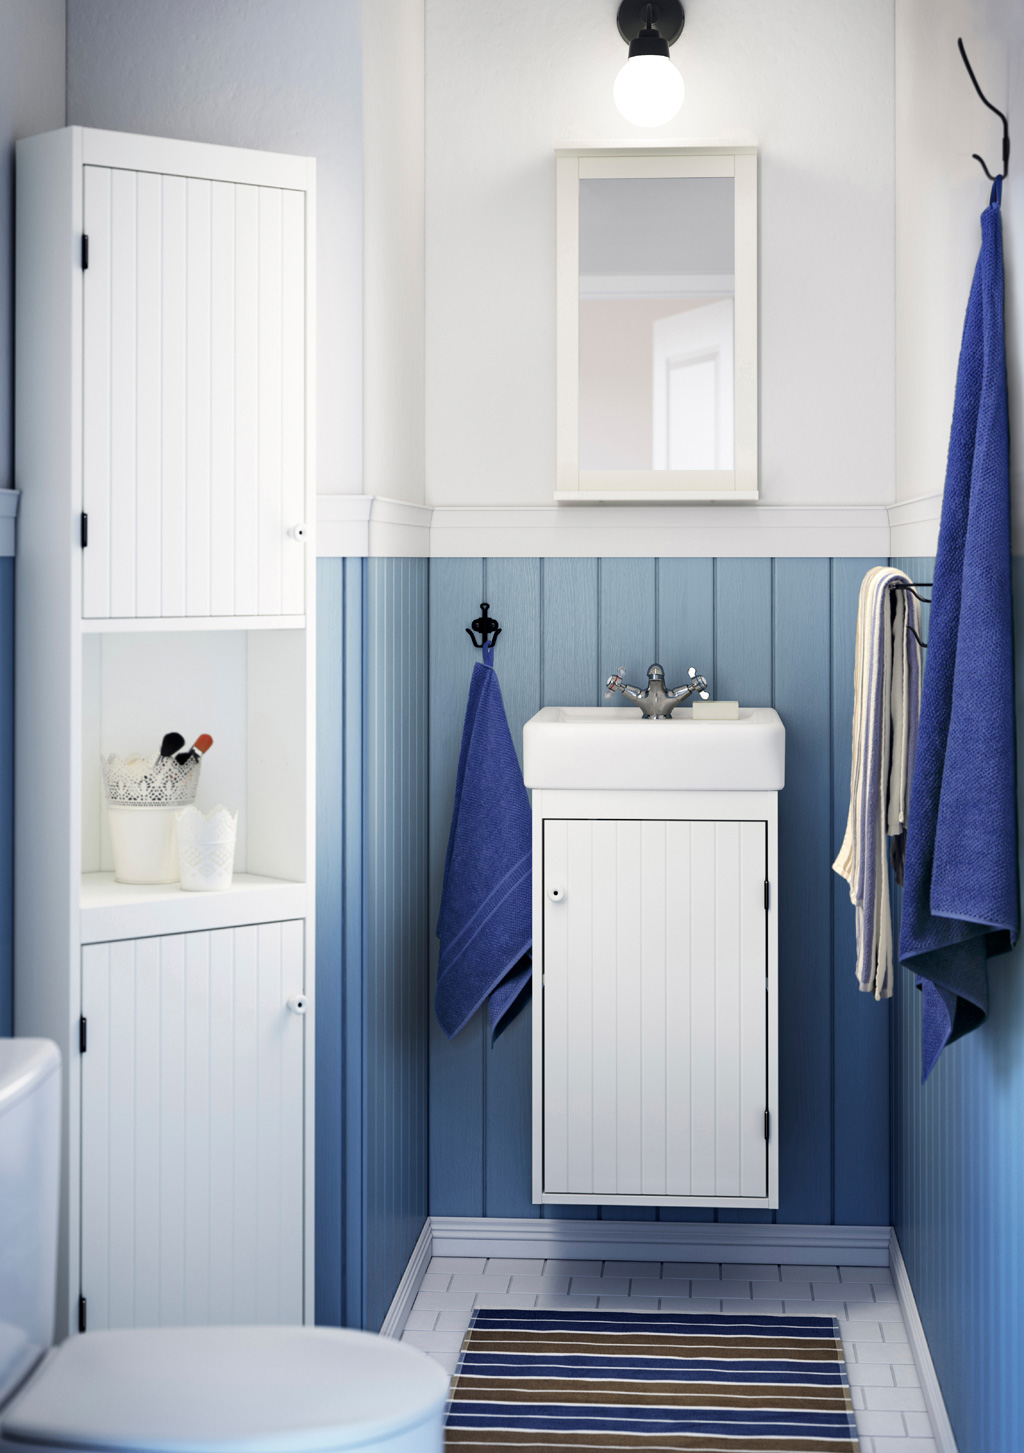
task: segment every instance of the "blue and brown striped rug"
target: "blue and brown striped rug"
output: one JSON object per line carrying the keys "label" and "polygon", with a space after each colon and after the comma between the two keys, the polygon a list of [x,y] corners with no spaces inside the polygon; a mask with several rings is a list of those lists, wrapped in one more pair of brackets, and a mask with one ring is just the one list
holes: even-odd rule
{"label": "blue and brown striped rug", "polygon": [[858,1444],[838,1325],[831,1317],[714,1315],[568,1310],[480,1310],[474,1313],[454,1377],[446,1424],[446,1447],[531,1447],[700,1453],[856,1453]]}

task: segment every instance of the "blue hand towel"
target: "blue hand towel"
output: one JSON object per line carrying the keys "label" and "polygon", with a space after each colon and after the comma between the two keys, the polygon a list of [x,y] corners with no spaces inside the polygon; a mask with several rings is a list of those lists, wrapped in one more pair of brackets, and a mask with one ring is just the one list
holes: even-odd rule
{"label": "blue hand towel", "polygon": [[910,803],[900,956],[923,990],[923,1079],[927,1077],[945,1046],[984,1022],[988,1007],[987,958],[1011,949],[1019,933],[1007,387],[1003,321],[1003,271],[1000,206],[1002,178],[997,178],[981,221],[982,243],[967,309],[959,363],[934,583],[916,762]]}
{"label": "blue hand towel", "polygon": [[532,916],[531,887],[531,809],[505,714],[491,646],[484,646],[482,663],[474,665],[463,732],[437,931],[441,945],[435,1004],[437,1019],[449,1039],[455,1036],[487,998],[493,1040],[527,1001],[531,971]]}

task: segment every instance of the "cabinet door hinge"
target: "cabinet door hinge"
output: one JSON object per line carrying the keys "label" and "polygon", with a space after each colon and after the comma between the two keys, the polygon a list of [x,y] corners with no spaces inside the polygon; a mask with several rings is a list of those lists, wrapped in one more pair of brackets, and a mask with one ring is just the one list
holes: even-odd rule
{"label": "cabinet door hinge", "polygon": [[83,233],[81,237],[81,266],[83,271],[88,269],[89,265],[89,239],[88,235]]}
{"label": "cabinet door hinge", "polygon": [[82,512],[80,519],[80,542],[82,549],[88,546],[88,516],[86,512]]}
{"label": "cabinet door hinge", "polygon": [[87,1048],[87,1021],[86,1017],[82,1016],[79,1022],[79,1047],[80,1053],[85,1053]]}
{"label": "cabinet door hinge", "polygon": [[764,906],[765,910],[769,910],[770,898],[770,885],[769,880],[766,879],[764,883]]}
{"label": "cabinet door hinge", "polygon": [[767,1142],[770,1137],[770,1112],[766,1109],[764,1113],[764,1137]]}
{"label": "cabinet door hinge", "polygon": [[78,1304],[78,1329],[79,1333],[85,1333],[87,1325],[87,1305],[85,1296],[80,1296]]}

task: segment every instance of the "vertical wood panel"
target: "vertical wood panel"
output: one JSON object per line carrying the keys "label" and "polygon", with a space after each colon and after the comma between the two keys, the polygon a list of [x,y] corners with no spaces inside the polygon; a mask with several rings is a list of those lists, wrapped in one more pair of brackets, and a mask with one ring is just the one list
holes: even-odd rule
{"label": "vertical wood panel", "polygon": [[365,677],[366,561],[356,559],[344,561],[343,595],[342,680],[343,706],[342,731],[344,793],[342,822],[343,862],[341,921],[343,940],[342,976],[343,1012],[342,1029],[344,1237],[341,1273],[345,1324],[358,1327],[365,1326],[364,1236],[365,1232],[364,1015],[365,783],[366,703]]}
{"label": "vertical wood panel", "polygon": [[[580,996],[577,982],[579,964],[589,945],[589,917],[586,913],[589,898],[582,880],[578,889],[574,878],[571,896],[566,896],[569,833],[584,825],[554,820],[546,824],[544,838],[544,891],[557,890],[562,896],[557,904],[545,899],[544,928],[544,962],[566,965],[564,973],[550,974],[544,988],[544,1031],[546,1071],[544,1085],[544,1187],[564,1191],[587,1188],[590,1183],[588,1095],[582,1106],[572,1105],[583,1112],[578,1123],[570,1115],[570,1085],[576,1083],[570,1069],[570,1021],[580,1002],[589,999],[586,990]],[[584,1084],[590,1083],[585,1067],[576,1065]],[[578,899],[585,914],[576,914]],[[583,928],[583,943],[577,930]],[[589,978],[587,963],[583,973]]]}
{"label": "vertical wood panel", "polygon": [[261,613],[278,613],[281,609],[282,504],[281,493],[282,459],[282,215],[281,194],[261,187],[259,198],[259,453],[258,471],[259,525],[258,550],[259,609]]}
{"label": "vertical wood panel", "polygon": [[161,243],[162,270],[161,331],[161,482],[161,615],[184,615],[186,611],[186,525],[187,474],[186,455],[187,430],[186,407],[187,316],[186,263],[187,209],[185,179],[166,175],[162,178]]}
{"label": "vertical wood panel", "polygon": [[136,401],[137,490],[136,495],[136,613],[140,616],[159,616],[161,608],[162,432],[162,182],[158,174],[140,173],[137,179],[137,235],[138,335]]}
{"label": "vertical wood panel", "polygon": [[658,560],[657,637],[656,650],[670,686],[674,687],[686,679],[686,673],[691,666],[707,677],[712,696],[716,695],[714,648],[714,562],[711,558],[699,559],[662,559]]}
{"label": "vertical wood panel", "polygon": [[[888,1176],[889,1152],[889,1008],[860,991],[856,975],[855,917],[846,881],[832,873],[833,920],[833,1084],[834,1216],[838,1224],[885,1224],[890,1214]],[[854,656],[859,587],[867,570],[885,561],[877,559],[835,559],[832,563],[832,838],[830,850],[834,861],[842,842],[848,816],[852,733]]]}
{"label": "vertical wood panel", "polygon": [[137,274],[138,235],[135,173],[121,171],[111,172],[110,297],[110,484],[109,489],[110,615],[129,616],[136,614],[136,582],[137,408],[138,279]]}
{"label": "vertical wood panel", "polygon": [[716,561],[715,648],[715,670],[714,695],[720,699],[737,699],[745,706],[772,705],[772,561],[765,559],[728,559]]}
{"label": "vertical wood panel", "polygon": [[259,368],[260,328],[259,189],[251,186],[235,187],[234,362],[236,387],[234,405],[235,486],[234,491],[234,542],[235,610],[240,614],[257,614],[260,608],[259,571],[260,372]]}
{"label": "vertical wood panel", "polygon": [[691,1044],[693,952],[693,923],[691,839],[693,826],[689,823],[670,823],[666,829],[666,878],[674,887],[666,896],[666,938],[670,953],[666,982],[665,1021],[666,1039],[676,1047],[667,1057],[666,1090],[667,1103],[666,1192],[673,1195],[689,1195],[691,1186],[692,1049]]}
{"label": "vertical wood panel", "polygon": [[188,615],[210,615],[211,447],[211,182],[190,177],[186,184],[186,497],[184,502],[186,539],[186,606]]}
{"label": "vertical wood panel", "polygon": [[322,559],[317,562],[316,761],[317,783],[316,842],[316,1035],[315,1138],[316,1172],[315,1262],[316,1268],[315,1317],[319,1325],[340,1326],[344,1320],[344,1176],[343,1169],[344,1117],[343,1065],[347,1059],[344,1042],[343,957],[343,901],[345,870],[344,769],[346,753],[343,676],[345,646],[344,623],[344,562],[340,559]]}
{"label": "vertical wood panel", "polygon": [[602,674],[598,654],[598,560],[590,558],[553,558],[540,561],[542,576],[542,629],[540,667],[541,681],[541,705],[587,706],[600,704],[603,683],[613,667]]}
{"label": "vertical wood panel", "polygon": [[640,825],[641,908],[640,913],[641,975],[639,1013],[642,1046],[639,1144],[641,1159],[641,1187],[645,1194],[665,1194],[667,1183],[668,1058],[676,1053],[676,1046],[667,1035],[668,968],[668,898],[677,891],[677,884],[668,880],[667,843],[669,824],[648,821]]}
{"label": "vertical wood panel", "polygon": [[[518,1015],[493,1045],[489,1044],[489,1028],[484,1030],[487,1081],[486,1088],[485,1161],[487,1215],[529,1217],[539,1215],[533,1200],[529,1159],[516,1152],[519,1145],[529,1144],[532,1122],[532,1055],[531,1004]],[[485,561],[487,598],[503,629],[493,656],[512,737],[521,764],[523,725],[541,706],[539,661],[541,654],[541,562],[535,559],[493,558]]]}
{"label": "vertical wood panel", "polygon": [[767,828],[765,824],[748,822],[740,825],[740,865],[741,899],[738,912],[741,969],[739,1046],[740,1050],[740,1195],[765,1195],[767,1191],[767,1167],[762,1115],[767,1105],[766,977],[767,973],[766,920],[762,884],[767,876]]}
{"label": "vertical wood panel", "polygon": [[111,172],[106,168],[88,167],[84,168],[84,227],[90,238],[90,266],[83,290],[83,508],[94,520],[88,553],[83,559],[83,614],[88,617],[105,617],[110,615],[110,537],[111,385],[111,293],[112,285]]}
{"label": "vertical wood panel", "polygon": [[210,350],[210,471],[209,608],[212,615],[229,615],[235,611],[235,502],[236,480],[235,423],[235,247],[235,186],[216,181],[211,188],[210,272],[211,281]]}
{"label": "vertical wood panel", "polygon": [[715,1115],[715,1188],[717,1194],[736,1195],[740,1194],[740,1156],[741,1116],[738,1054],[741,1005],[740,990],[741,962],[740,919],[742,895],[739,823],[723,822],[715,825],[715,888],[716,954],[714,987]]}
{"label": "vertical wood panel", "polygon": [[780,954],[779,1061],[786,1069],[780,1085],[780,1222],[829,1223],[832,1219],[831,1041],[832,1037],[831,955],[832,835],[828,809],[831,800],[829,560],[787,559],[775,563],[775,704],[786,727],[786,786],[779,803],[779,950]]}
{"label": "vertical wood panel", "polygon": [[285,191],[282,195],[282,423],[281,535],[282,573],[281,611],[286,614],[303,614],[306,546],[289,538],[285,532],[305,519],[305,291],[305,195]]}
{"label": "vertical wood panel", "polygon": [[[600,560],[599,585],[599,673],[602,684],[614,671],[624,667],[629,684],[646,686],[646,670],[655,659],[656,623],[656,563],[653,559],[610,558]],[[617,698],[613,705],[622,704]]]}
{"label": "vertical wood panel", "polygon": [[[437,921],[463,721],[470,677],[477,654],[470,647],[464,628],[477,617],[484,594],[483,563],[478,559],[438,559],[430,561],[430,860],[431,996],[435,989],[438,947],[433,931]],[[484,1215],[484,1025],[479,1014],[449,1043],[431,1011],[430,1204],[431,1214],[475,1216]],[[522,1151],[523,1174],[528,1174],[529,1144]]]}

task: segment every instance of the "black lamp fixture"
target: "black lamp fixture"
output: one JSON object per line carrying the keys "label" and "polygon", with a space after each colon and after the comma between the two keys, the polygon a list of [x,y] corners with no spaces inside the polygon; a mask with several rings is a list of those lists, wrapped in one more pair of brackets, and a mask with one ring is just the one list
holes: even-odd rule
{"label": "black lamp fixture", "polygon": [[628,59],[615,80],[613,93],[616,106],[625,119],[640,127],[657,127],[671,120],[681,108],[685,93],[684,80],[669,58],[669,48],[681,35],[685,18],[681,0],[622,0],[618,10],[617,21],[619,33],[629,46]]}

